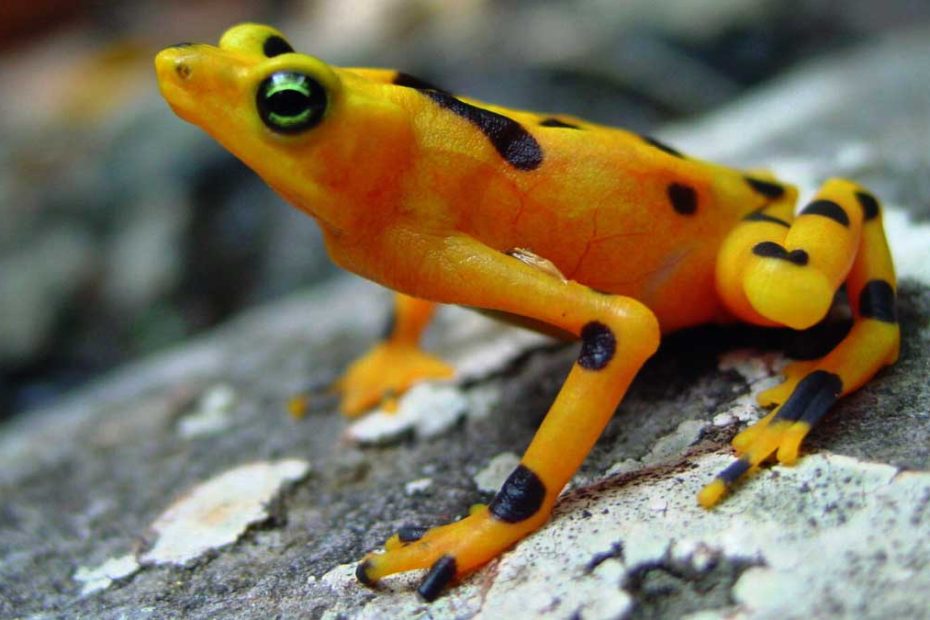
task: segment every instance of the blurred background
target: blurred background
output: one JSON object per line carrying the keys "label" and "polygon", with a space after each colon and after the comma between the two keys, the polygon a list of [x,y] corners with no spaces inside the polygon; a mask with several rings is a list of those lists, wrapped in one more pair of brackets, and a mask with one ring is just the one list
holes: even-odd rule
{"label": "blurred background", "polygon": [[431,0],[125,1],[33,0],[0,5],[0,419],[46,405],[109,369],[184,340],[251,305],[274,299],[334,275],[311,220],[287,207],[241,165],[193,127],[175,118],[158,95],[151,62],[156,50],[179,41],[216,42],[226,27],[241,21],[267,22],[283,30],[297,49],[336,64],[398,68],[460,93],[511,106],[572,114],[641,131],[708,111],[799,63],[930,19],[930,3],[923,0],[554,0]]}

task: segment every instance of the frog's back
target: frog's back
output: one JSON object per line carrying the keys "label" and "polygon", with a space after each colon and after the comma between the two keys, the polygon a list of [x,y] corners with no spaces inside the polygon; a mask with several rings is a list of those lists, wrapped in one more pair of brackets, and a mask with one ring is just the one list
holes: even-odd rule
{"label": "frog's back", "polygon": [[[456,228],[502,251],[524,249],[549,261],[566,277],[602,291],[631,296],[647,304],[657,315],[666,331],[717,319],[724,314],[715,293],[714,269],[721,242],[742,217],[795,190],[787,186],[693,158],[650,137],[569,117],[513,110],[422,89],[422,96],[437,103],[416,116],[422,161],[433,181],[444,185],[433,190],[446,198]],[[437,123],[454,124],[459,121],[463,133],[430,131]],[[436,169],[454,171],[450,177],[437,176]],[[449,192],[445,185],[453,181],[460,191]],[[486,141],[475,140],[484,132]]]}

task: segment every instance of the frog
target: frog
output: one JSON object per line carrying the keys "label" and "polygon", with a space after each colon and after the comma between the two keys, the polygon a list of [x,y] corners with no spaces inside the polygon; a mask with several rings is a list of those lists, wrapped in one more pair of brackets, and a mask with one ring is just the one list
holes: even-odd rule
{"label": "frog", "polygon": [[350,365],[338,383],[343,414],[356,416],[395,399],[417,382],[453,377],[452,367],[420,346],[437,304],[455,304],[509,318],[580,341],[579,354],[520,461],[488,504],[477,504],[460,520],[430,528],[405,527],[357,563],[356,578],[369,587],[390,574],[425,569],[416,592],[430,602],[451,584],[493,560],[546,523],[561,492],[592,449],[636,375],[667,334],[697,325],[739,323],[803,331],[824,319],[843,288],[853,317],[851,330],[822,357],[789,363],[781,383],[758,394],[759,405],[772,410],[733,437],[734,460],[697,492],[697,503],[710,510],[746,475],[769,462],[796,463],[803,440],[838,400],[863,386],[899,356],[895,270],[882,224],[882,206],[876,195],[852,180],[829,177],[800,209],[798,188],[764,171],[738,169],[701,160],[648,135],[589,122],[570,115],[512,109],[464,97],[396,69],[337,67],[295,50],[279,29],[247,22],[228,29],[216,45],[183,43],[163,49],[154,60],[160,91],[177,116],[198,126],[253,170],[285,200],[317,221],[329,256],[337,265],[396,292],[392,324],[384,339]]}

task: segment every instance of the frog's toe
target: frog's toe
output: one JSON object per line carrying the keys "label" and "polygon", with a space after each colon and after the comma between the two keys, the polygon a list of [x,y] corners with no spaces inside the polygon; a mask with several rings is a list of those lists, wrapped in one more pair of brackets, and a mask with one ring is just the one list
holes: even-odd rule
{"label": "frog's toe", "polygon": [[842,389],[841,379],[834,373],[820,369],[809,372],[796,382],[790,394],[784,403],[754,424],[737,435],[732,442],[739,459],[726,468],[710,483],[701,490],[698,496],[699,504],[710,508],[721,500],[729,487],[747,472],[774,456],[781,464],[790,465],[797,461],[801,443],[813,427],[836,401]]}
{"label": "frog's toe", "polygon": [[421,597],[428,601],[434,600],[450,582],[476,569],[496,557],[537,527],[538,523],[509,523],[494,517],[485,505],[473,509],[469,515],[459,521],[426,530],[411,526],[405,526],[385,543],[384,552],[368,554],[356,567],[356,576],[360,582],[370,586],[386,575],[417,569],[429,569],[417,590]]}
{"label": "frog's toe", "polygon": [[425,352],[413,345],[387,341],[377,345],[366,354],[350,365],[345,374],[336,384],[336,388],[341,394],[340,410],[347,416],[354,417],[380,404],[388,403],[386,408],[391,409],[394,399],[416,383],[423,380],[451,378],[454,374],[454,369],[440,359]]}
{"label": "frog's toe", "polygon": [[782,404],[787,400],[795,389],[799,381],[807,375],[819,362],[819,360],[805,360],[790,363],[782,370],[785,380],[781,383],[769,389],[763,391],[758,394],[757,399],[758,404],[765,407]]}

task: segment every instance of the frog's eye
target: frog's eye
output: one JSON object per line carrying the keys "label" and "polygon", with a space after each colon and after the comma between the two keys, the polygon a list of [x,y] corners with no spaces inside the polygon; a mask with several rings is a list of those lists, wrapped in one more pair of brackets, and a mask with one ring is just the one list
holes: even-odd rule
{"label": "frog's eye", "polygon": [[256,104],[259,115],[265,125],[275,132],[291,134],[298,133],[313,127],[321,121],[327,105],[327,95],[321,84],[307,75],[302,73],[287,71],[278,71],[262,81],[257,90]]}

